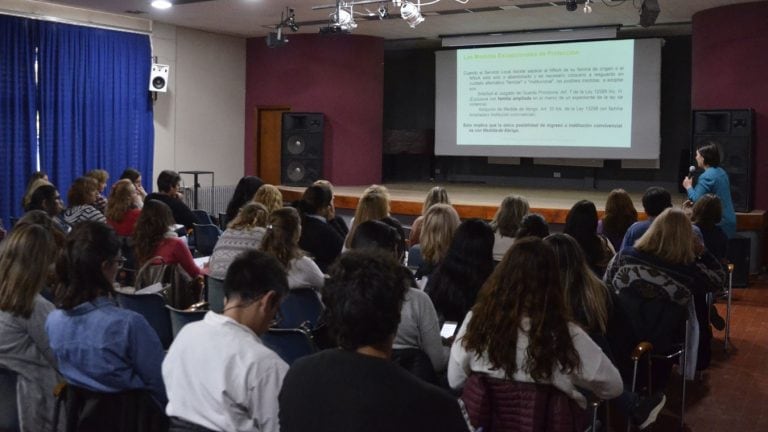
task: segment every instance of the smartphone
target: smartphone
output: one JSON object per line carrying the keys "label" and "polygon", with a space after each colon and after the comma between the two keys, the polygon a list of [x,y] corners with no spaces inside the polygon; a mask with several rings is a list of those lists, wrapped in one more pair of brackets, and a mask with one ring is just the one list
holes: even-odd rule
{"label": "smartphone", "polygon": [[446,321],[443,325],[441,329],[440,336],[447,339],[454,336],[456,332],[457,328],[457,322],[450,321]]}

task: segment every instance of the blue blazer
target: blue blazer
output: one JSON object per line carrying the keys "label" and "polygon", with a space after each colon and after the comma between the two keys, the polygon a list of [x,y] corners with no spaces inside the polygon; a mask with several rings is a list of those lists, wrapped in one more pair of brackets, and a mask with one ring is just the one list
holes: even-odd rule
{"label": "blue blazer", "polygon": [[687,194],[689,199],[694,202],[704,195],[708,193],[714,194],[720,198],[723,212],[721,222],[717,225],[731,238],[735,236],[736,232],[736,217],[730,191],[730,184],[728,175],[721,167],[708,167],[699,177],[695,186],[688,189]]}

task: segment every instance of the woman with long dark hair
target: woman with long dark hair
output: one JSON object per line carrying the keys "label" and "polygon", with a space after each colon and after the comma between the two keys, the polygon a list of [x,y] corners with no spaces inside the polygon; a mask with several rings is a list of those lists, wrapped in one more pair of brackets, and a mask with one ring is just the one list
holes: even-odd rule
{"label": "woman with long dark hair", "polygon": [[253,176],[245,176],[240,179],[232,196],[227,206],[226,212],[227,220],[232,221],[236,217],[239,210],[242,206],[253,199],[257,191],[264,183],[259,177]]}
{"label": "woman with long dark hair", "polygon": [[589,266],[595,273],[598,277],[602,277],[608,263],[615,253],[611,243],[604,237],[597,234],[598,216],[595,205],[591,201],[585,200],[581,200],[573,205],[568,214],[563,232],[569,235],[577,241],[583,252]]}
{"label": "woman with long dark hair", "polygon": [[718,224],[730,238],[736,235],[736,216],[732,198],[728,173],[720,166],[721,156],[717,143],[709,142],[697,149],[695,159],[699,168],[704,170],[699,176],[694,186],[692,176],[685,177],[682,182],[682,186],[686,189],[688,199],[694,203],[706,194],[713,194],[721,199],[722,211],[722,216]]}
{"label": "woman with long dark hair", "polygon": [[523,382],[551,384],[579,404],[582,408],[586,407],[586,400],[580,389],[589,390],[602,399],[610,399],[622,393],[622,378],[609,359],[579,326],[570,321],[562,295],[557,260],[551,247],[538,238],[528,237],[516,241],[493,272],[481,290],[476,303],[462,325],[452,347],[448,370],[448,381],[454,389],[462,388],[471,373],[481,373],[496,378]]}
{"label": "woman with long dark hair", "polygon": [[167,401],[161,374],[161,368],[164,352],[158,335],[140,314],[117,306],[113,298],[115,278],[124,261],[120,254],[120,243],[113,230],[103,223],[88,221],[76,226],[66,240],[65,251],[57,264],[60,286],[56,294],[56,305],[58,309],[50,313],[46,322],[46,330],[61,373],[69,384],[96,392],[113,393],[137,389],[147,390],[160,408],[164,407]]}
{"label": "woman with long dark hair", "polygon": [[474,305],[478,292],[494,268],[492,252],[494,241],[493,231],[486,222],[479,219],[470,219],[461,223],[458,227],[445,257],[429,278],[425,290],[430,297],[442,321],[453,321],[461,323],[467,313]]}
{"label": "woman with long dark hair", "polygon": [[316,263],[323,272],[327,271],[330,265],[334,262],[341,252],[344,242],[344,236],[330,223],[335,217],[335,209],[333,203],[333,195],[330,188],[315,184],[307,188],[297,205],[302,217],[302,227],[299,246],[313,256]]}

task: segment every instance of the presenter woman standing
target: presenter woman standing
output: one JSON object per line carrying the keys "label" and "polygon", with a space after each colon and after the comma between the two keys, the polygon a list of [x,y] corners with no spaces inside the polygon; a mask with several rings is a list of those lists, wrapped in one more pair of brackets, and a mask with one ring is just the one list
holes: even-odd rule
{"label": "presenter woman standing", "polygon": [[699,167],[705,170],[699,177],[695,187],[690,176],[683,179],[682,186],[686,189],[689,200],[695,202],[701,197],[709,193],[713,194],[719,197],[722,203],[723,214],[719,225],[729,238],[734,237],[736,233],[736,217],[730,191],[730,184],[728,174],[719,166],[720,162],[720,154],[716,144],[711,142],[700,147],[696,152],[696,160]]}

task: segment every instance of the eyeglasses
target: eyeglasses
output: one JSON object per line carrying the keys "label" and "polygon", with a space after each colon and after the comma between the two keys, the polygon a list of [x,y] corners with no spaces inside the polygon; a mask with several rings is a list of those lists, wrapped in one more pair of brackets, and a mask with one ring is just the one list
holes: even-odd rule
{"label": "eyeglasses", "polygon": [[127,261],[127,258],[121,256],[112,260],[113,263],[117,264],[118,268],[118,269],[122,269]]}

